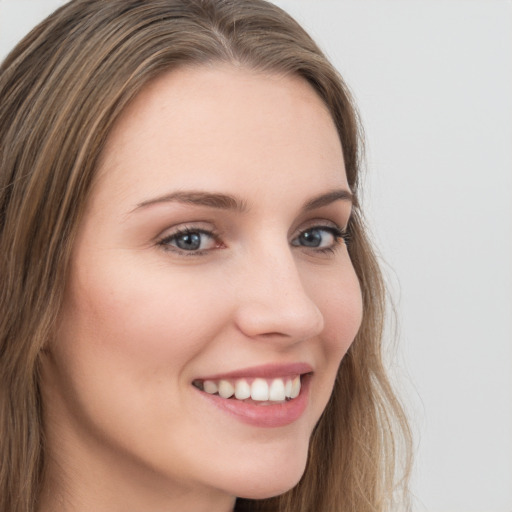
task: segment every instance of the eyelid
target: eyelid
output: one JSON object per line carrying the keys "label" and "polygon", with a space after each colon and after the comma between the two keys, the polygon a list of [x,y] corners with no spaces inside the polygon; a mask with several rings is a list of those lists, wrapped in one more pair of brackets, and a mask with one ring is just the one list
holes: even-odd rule
{"label": "eyelid", "polygon": [[[192,226],[189,224],[182,224],[166,230],[164,235],[159,236],[156,241],[156,245],[162,248],[163,250],[185,256],[201,256],[213,250],[223,248],[219,245],[224,245],[222,241],[222,235],[215,228],[207,228],[196,226]],[[170,242],[181,235],[188,234],[196,234],[194,233],[206,235],[211,238],[218,246],[211,248],[194,250],[188,251],[171,244]]]}
{"label": "eyelid", "polygon": [[[340,248],[347,245],[348,235],[347,230],[341,228],[334,223],[329,222],[329,225],[324,221],[322,224],[317,222],[307,227],[301,228],[294,238],[290,241],[291,245],[306,252],[319,255],[333,254]],[[318,245],[319,246],[312,245],[300,244],[300,238],[305,234],[314,230],[319,231],[323,231],[329,234],[333,238],[332,242],[326,246]]]}
{"label": "eyelid", "polygon": [[[225,235],[220,232],[209,223],[209,227],[203,227],[205,223],[201,222],[202,225],[196,225],[192,222],[179,224],[173,227],[166,229],[163,234],[157,237],[155,242],[157,246],[166,251],[177,254],[179,256],[202,256],[222,248],[227,248],[223,240]],[[335,221],[323,218],[315,218],[304,222],[301,227],[295,230],[294,234],[289,243],[293,246],[304,250],[318,253],[327,252],[334,252],[338,247],[346,244],[348,235],[346,227],[340,227]],[[172,243],[172,241],[185,234],[201,234],[211,238],[214,243],[214,247],[209,247],[202,249],[193,249],[189,250],[183,249]],[[334,238],[333,243],[325,247],[319,246],[319,247],[303,245],[295,242],[306,232],[314,229],[327,232]]]}
{"label": "eyelid", "polygon": [[156,242],[166,239],[181,233],[192,232],[199,232],[216,236],[221,237],[221,233],[211,221],[201,220],[186,221],[178,222],[173,225],[169,225],[162,229],[159,234],[155,238]]}
{"label": "eyelid", "polygon": [[348,221],[340,223],[328,218],[317,217],[304,222],[294,229],[292,239],[294,239],[299,235],[304,232],[311,229],[317,228],[334,229],[342,234],[346,234],[348,229]]}

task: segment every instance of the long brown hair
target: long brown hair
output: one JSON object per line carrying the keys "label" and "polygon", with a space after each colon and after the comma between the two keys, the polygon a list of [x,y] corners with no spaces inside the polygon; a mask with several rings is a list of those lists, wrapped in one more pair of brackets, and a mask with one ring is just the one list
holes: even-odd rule
{"label": "long brown hair", "polygon": [[51,337],[61,304],[73,241],[108,133],[124,108],[150,80],[181,65],[226,62],[255,69],[301,76],[310,83],[329,108],[341,140],[349,185],[357,198],[350,224],[350,254],[362,288],[364,311],[361,329],[341,364],[332,397],[313,434],[307,468],[301,482],[285,495],[261,501],[238,500],[237,509],[288,512],[380,512],[390,510],[399,475],[404,485],[408,472],[410,437],[404,413],[389,384],[382,364],[381,341],[385,310],[385,292],[379,268],[367,238],[358,198],[362,139],[356,111],[343,80],[304,30],[282,10],[262,0],[74,0],[62,7],[32,31],[7,57],[0,69],[0,511],[35,512],[46,460],[39,388],[39,353]]}

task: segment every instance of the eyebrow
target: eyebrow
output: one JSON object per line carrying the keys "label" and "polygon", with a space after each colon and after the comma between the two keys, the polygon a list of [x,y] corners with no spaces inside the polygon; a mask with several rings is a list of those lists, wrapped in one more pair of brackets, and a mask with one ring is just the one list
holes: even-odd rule
{"label": "eyebrow", "polygon": [[351,204],[355,204],[355,199],[353,195],[349,190],[345,189],[337,189],[318,196],[306,202],[303,208],[304,211],[308,211],[323,207],[328,205],[339,200],[350,202]]}
{"label": "eyebrow", "polygon": [[[132,212],[155,204],[173,202],[203,206],[217,209],[228,210],[242,213],[246,213],[249,209],[246,202],[228,194],[204,192],[200,191],[178,191],[144,201],[138,204]],[[312,198],[305,203],[302,208],[303,211],[309,211],[326,206],[339,200],[354,203],[354,197],[352,193],[345,189],[336,189]]]}
{"label": "eyebrow", "polygon": [[235,211],[241,213],[245,213],[248,209],[246,203],[230,195],[218,193],[213,193],[198,191],[179,191],[145,201],[137,205],[133,211],[152,205],[160,203],[175,202],[209,207],[211,208]]}

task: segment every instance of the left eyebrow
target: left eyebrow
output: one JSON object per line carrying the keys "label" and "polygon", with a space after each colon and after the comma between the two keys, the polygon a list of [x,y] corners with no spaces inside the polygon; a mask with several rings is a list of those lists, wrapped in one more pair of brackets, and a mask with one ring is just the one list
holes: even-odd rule
{"label": "left eyebrow", "polygon": [[308,211],[323,207],[328,205],[339,200],[348,202],[352,204],[356,203],[353,194],[349,190],[343,189],[337,189],[320,195],[310,200],[305,203],[302,209],[304,211]]}

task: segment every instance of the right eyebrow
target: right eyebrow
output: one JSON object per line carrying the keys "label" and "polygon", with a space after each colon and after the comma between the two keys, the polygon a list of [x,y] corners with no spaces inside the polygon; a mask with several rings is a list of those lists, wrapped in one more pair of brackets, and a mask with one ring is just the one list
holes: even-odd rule
{"label": "right eyebrow", "polygon": [[231,195],[198,191],[179,191],[146,200],[136,206],[132,212],[142,209],[155,204],[173,202],[203,206],[219,209],[235,211],[242,213],[247,212],[248,208],[245,202]]}

